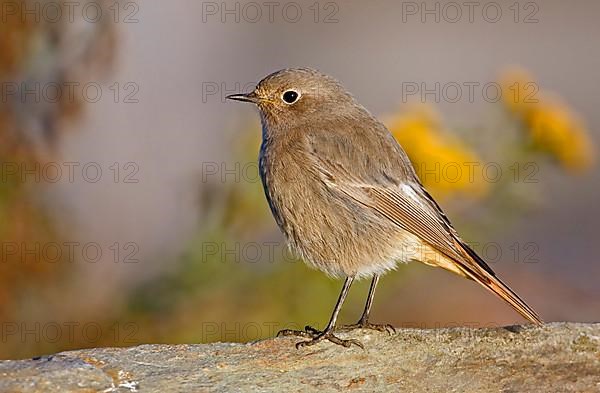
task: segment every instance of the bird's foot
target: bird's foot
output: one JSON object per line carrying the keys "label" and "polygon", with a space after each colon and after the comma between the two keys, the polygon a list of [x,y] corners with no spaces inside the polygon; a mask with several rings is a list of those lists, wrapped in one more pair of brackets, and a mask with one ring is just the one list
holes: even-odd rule
{"label": "bird's foot", "polygon": [[327,340],[335,344],[348,348],[354,345],[364,349],[363,345],[360,341],[353,339],[341,339],[333,334],[333,329],[322,331],[320,331],[310,326],[306,326],[304,330],[294,330],[286,329],[278,332],[277,337],[292,336],[297,336],[307,338],[311,340],[299,342],[295,345],[297,349],[304,347],[313,345],[324,340]]}
{"label": "bird's foot", "polygon": [[367,322],[369,321],[361,320],[356,323],[351,325],[343,325],[335,329],[341,331],[349,331],[357,329],[365,329],[374,330],[382,332],[387,332],[390,336],[396,333],[395,329],[392,325],[388,324],[374,324]]}

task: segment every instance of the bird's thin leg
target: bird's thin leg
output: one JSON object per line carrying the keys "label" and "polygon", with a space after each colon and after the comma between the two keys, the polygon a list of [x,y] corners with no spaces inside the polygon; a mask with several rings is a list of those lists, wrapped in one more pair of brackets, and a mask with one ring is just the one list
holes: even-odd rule
{"label": "bird's thin leg", "polygon": [[359,341],[351,339],[346,340],[338,338],[333,334],[338,316],[344,302],[348,294],[350,287],[354,280],[354,277],[347,277],[345,281],[339,297],[327,327],[322,332],[309,326],[306,326],[304,331],[287,330],[283,330],[278,333],[278,336],[288,336],[292,335],[310,338],[310,340],[298,342],[296,348],[313,345],[323,340],[327,340],[331,342],[345,347],[349,347],[353,344],[363,348],[363,345]]}
{"label": "bird's thin leg", "polygon": [[359,322],[360,323],[368,323],[368,321],[376,289],[377,286],[379,281],[380,276],[378,275],[374,275],[370,287],[364,311]]}
{"label": "bird's thin leg", "polygon": [[370,287],[367,299],[363,313],[359,321],[355,324],[351,325],[347,325],[341,326],[338,330],[342,331],[346,330],[361,329],[359,328],[370,329],[380,331],[385,331],[391,334],[396,332],[392,325],[386,324],[381,325],[369,323],[369,317],[375,293],[379,281],[380,275],[374,275]]}

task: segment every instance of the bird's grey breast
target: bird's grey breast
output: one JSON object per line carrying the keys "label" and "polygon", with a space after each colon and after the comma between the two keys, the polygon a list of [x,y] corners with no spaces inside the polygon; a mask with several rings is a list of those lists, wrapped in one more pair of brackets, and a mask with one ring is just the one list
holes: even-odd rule
{"label": "bird's grey breast", "polygon": [[271,211],[279,227],[283,229],[284,222],[280,212],[279,205],[276,200],[276,193],[278,186],[276,183],[274,176],[274,171],[275,157],[273,157],[273,141],[263,137],[263,141],[261,145],[259,156],[259,171],[264,192]]}

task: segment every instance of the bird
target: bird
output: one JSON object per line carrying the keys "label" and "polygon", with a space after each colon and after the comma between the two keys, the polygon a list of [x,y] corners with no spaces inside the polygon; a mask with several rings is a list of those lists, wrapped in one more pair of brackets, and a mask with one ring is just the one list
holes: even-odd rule
{"label": "bird", "polygon": [[[297,336],[305,338],[296,344],[297,348],[310,346],[325,340],[346,347],[354,345],[364,348],[359,340],[338,338],[336,331],[362,328],[391,332],[393,326],[370,323],[370,314],[376,289],[381,276],[401,264],[416,261],[444,269],[476,282],[505,301],[526,319],[536,325],[544,324],[537,313],[498,277],[490,267],[459,235],[439,205],[424,187],[406,153],[383,123],[378,120],[364,107],[334,78],[313,68],[284,68],[265,77],[250,92],[228,95],[226,99],[251,103],[258,108],[262,126],[262,140],[259,157],[260,175],[268,204],[276,222],[292,250],[308,264],[333,278],[344,279],[344,284],[327,326],[322,331],[309,326],[302,330],[281,330],[277,336]],[[336,327],[338,315],[354,281],[371,278],[371,283],[362,315],[356,324]]]}

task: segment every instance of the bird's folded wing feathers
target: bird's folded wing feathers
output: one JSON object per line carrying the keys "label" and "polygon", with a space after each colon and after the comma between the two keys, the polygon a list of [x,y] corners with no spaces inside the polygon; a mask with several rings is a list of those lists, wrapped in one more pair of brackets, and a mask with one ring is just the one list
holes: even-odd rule
{"label": "bird's folded wing feathers", "polygon": [[378,212],[396,225],[421,239],[443,255],[457,263],[461,270],[466,270],[467,276],[475,275],[483,278],[480,268],[493,275],[493,271],[481,260],[474,260],[469,256],[468,247],[459,237],[442,211],[437,204],[422,187],[417,178],[394,181],[392,176],[379,176],[375,178],[372,174],[359,170],[360,166],[349,167],[341,162],[322,155],[310,154],[315,171],[319,173],[324,183],[330,188],[343,193],[361,204]]}
{"label": "bird's folded wing feathers", "polygon": [[[455,240],[443,218],[424,201],[419,200],[419,196],[412,186],[408,184],[397,185],[391,184],[387,186],[372,184],[338,169],[334,171],[335,175],[331,175],[332,171],[324,171],[326,184],[331,188],[339,191],[363,205],[376,211],[398,226],[423,240],[447,256],[453,259],[462,258],[455,248]],[[326,161],[321,161],[324,165],[319,169],[327,169]]]}

